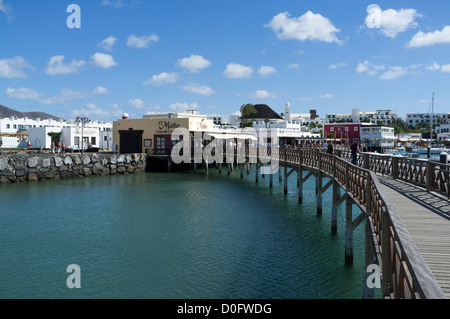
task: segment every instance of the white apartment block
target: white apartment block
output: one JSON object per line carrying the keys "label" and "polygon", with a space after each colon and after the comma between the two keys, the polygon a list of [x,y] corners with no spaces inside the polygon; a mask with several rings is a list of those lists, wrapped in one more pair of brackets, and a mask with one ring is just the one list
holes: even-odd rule
{"label": "white apartment block", "polygon": [[434,114],[426,113],[414,113],[412,114],[406,114],[403,119],[403,120],[408,126],[413,127],[414,127],[421,124],[421,123],[433,125],[438,125],[444,123],[450,123],[450,113],[432,113]]}
{"label": "white apartment block", "polygon": [[388,125],[393,124],[398,117],[395,110],[377,110],[374,112],[359,111],[359,108],[353,108],[351,114],[345,114],[327,113],[325,121],[327,123],[341,122],[350,123],[356,123],[367,122],[376,125],[380,122],[383,122],[384,125]]}

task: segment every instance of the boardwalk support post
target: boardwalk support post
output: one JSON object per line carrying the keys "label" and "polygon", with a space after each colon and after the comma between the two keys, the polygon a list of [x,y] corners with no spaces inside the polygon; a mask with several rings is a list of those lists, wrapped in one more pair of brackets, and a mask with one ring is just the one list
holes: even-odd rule
{"label": "boardwalk support post", "polygon": [[353,264],[353,233],[352,206],[353,202],[350,196],[346,195],[346,221],[345,242],[345,266],[349,266]]}

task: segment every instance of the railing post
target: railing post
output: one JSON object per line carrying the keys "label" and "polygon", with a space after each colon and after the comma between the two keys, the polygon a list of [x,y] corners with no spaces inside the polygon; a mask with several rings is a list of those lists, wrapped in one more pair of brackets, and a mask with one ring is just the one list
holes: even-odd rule
{"label": "railing post", "polygon": [[392,157],[392,172],[393,178],[394,180],[398,178],[399,174],[399,168],[398,164],[399,162],[397,157]]}
{"label": "railing post", "polygon": [[436,164],[430,161],[429,160],[426,164],[426,183],[427,191],[433,191],[435,187],[434,172],[436,165]]}
{"label": "railing post", "polygon": [[370,168],[370,155],[366,153],[363,154],[364,163],[363,168],[369,170]]}

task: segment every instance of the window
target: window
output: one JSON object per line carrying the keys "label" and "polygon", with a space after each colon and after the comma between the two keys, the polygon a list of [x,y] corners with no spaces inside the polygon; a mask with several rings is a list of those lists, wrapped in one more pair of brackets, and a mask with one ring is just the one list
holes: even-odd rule
{"label": "window", "polygon": [[345,131],[348,132],[349,131],[349,127],[345,127]]}
{"label": "window", "polygon": [[14,129],[17,129],[17,125],[15,123],[13,126]]}
{"label": "window", "polygon": [[104,136],[104,141],[107,141],[107,136]]}
{"label": "window", "polygon": [[91,137],[91,145],[96,145],[96,137]]}
{"label": "window", "polygon": [[358,127],[354,127],[354,131],[358,131]]}
{"label": "window", "polygon": [[147,147],[152,147],[152,139],[145,139],[144,142],[144,146]]}
{"label": "window", "polygon": [[10,129],[10,124],[7,124],[6,127],[8,129]]}
{"label": "window", "polygon": [[80,142],[80,137],[74,137],[74,144],[78,146],[79,146]]}
{"label": "window", "polygon": [[331,127],[330,130],[332,133],[334,131],[334,127]]}

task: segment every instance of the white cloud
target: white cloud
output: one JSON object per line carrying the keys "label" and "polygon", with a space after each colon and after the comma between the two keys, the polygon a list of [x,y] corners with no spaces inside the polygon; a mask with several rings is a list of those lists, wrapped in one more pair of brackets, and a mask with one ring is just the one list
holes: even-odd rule
{"label": "white cloud", "polygon": [[109,36],[109,37],[105,39],[101,42],[97,44],[98,47],[102,47],[104,50],[108,51],[112,51],[114,45],[118,40],[118,39],[112,36]]}
{"label": "white cloud", "polygon": [[386,36],[391,38],[395,38],[398,34],[407,30],[419,26],[415,20],[422,16],[414,9],[402,9],[398,10],[391,9],[383,10],[377,5],[369,5],[367,8],[367,12],[368,14],[365,20],[365,24],[368,28],[373,29],[379,29],[382,34]]}
{"label": "white cloud", "polygon": [[445,73],[450,73],[450,64],[446,64],[448,65],[442,65],[441,67],[441,71]]}
{"label": "white cloud", "polygon": [[250,78],[253,73],[253,69],[250,67],[239,64],[233,63],[231,63],[226,66],[226,68],[224,72],[224,76],[227,78],[233,79]]}
{"label": "white cloud", "polygon": [[11,59],[6,59],[0,60],[0,77],[7,78],[25,78],[27,77],[24,71],[27,69],[32,69],[32,68],[26,60],[20,56],[17,56]]}
{"label": "white cloud", "polygon": [[122,7],[123,5],[122,0],[104,0],[100,3],[104,6],[112,6],[118,8]]}
{"label": "white cloud", "polygon": [[335,96],[331,94],[327,93],[328,94],[321,95],[320,98],[323,99],[330,99],[335,98]]}
{"label": "white cloud", "polygon": [[140,99],[130,99],[129,102],[131,107],[135,109],[140,109],[144,107],[145,106],[145,102]]}
{"label": "white cloud", "polygon": [[395,67],[390,67],[389,70],[382,74],[380,77],[381,80],[392,80],[398,78],[407,74],[407,69],[401,66],[393,66]]}
{"label": "white cloud", "polygon": [[302,101],[310,101],[316,99],[312,97],[302,97],[304,98],[300,98],[297,100]]}
{"label": "white cloud", "polygon": [[6,95],[12,98],[23,99],[28,100],[32,100],[38,103],[47,105],[64,104],[75,100],[84,99],[90,98],[97,95],[100,95],[110,93],[107,89],[103,87],[98,87],[91,91],[74,91],[70,89],[66,89],[62,90],[59,96],[49,96],[44,93],[40,93],[36,91],[32,88],[21,87],[17,89],[8,87],[6,91]]}
{"label": "white cloud", "polygon": [[95,54],[91,56],[91,61],[94,66],[106,69],[110,68],[117,65],[116,61],[114,59],[111,55],[102,53],[95,53]]}
{"label": "white cloud", "polygon": [[178,81],[179,75],[176,73],[168,73],[164,72],[158,75],[155,75],[150,79],[142,83],[145,85],[160,86],[167,83],[168,84],[175,83]]}
{"label": "white cloud", "polygon": [[338,68],[340,67],[344,67],[348,65],[347,63],[339,63],[335,64],[332,64],[327,68],[333,70]]}
{"label": "white cloud", "polygon": [[206,96],[212,95],[216,93],[213,89],[207,86],[202,85],[194,83],[190,83],[189,85],[182,87],[183,90],[196,94]]}
{"label": "white cloud", "polygon": [[141,48],[145,48],[149,47],[150,43],[159,41],[159,36],[155,34],[151,34],[147,36],[140,36],[130,35],[127,40],[127,45],[128,47]]}
{"label": "white cloud", "polygon": [[260,99],[271,98],[275,98],[277,94],[269,92],[265,90],[257,90],[253,93],[249,95],[250,98]]}
{"label": "white cloud", "polygon": [[193,53],[190,57],[186,57],[178,60],[178,64],[182,67],[186,69],[191,73],[197,73],[202,69],[209,67],[211,64],[211,62],[199,55],[195,55]]}
{"label": "white cloud", "polygon": [[446,44],[450,43],[450,26],[445,26],[441,31],[437,30],[432,32],[425,33],[421,31],[414,35],[413,37],[407,45],[407,46],[412,47],[417,47],[430,46],[438,44]]}
{"label": "white cloud", "polygon": [[436,62],[432,62],[434,63],[425,68],[428,70],[431,71],[437,71],[441,69],[440,65]]}
{"label": "white cloud", "polygon": [[13,17],[12,14],[12,6],[6,3],[2,0],[0,0],[0,12],[3,12],[9,20],[10,19]]}
{"label": "white cloud", "polygon": [[76,117],[81,115],[85,116],[89,118],[100,120],[114,120],[120,118],[124,112],[119,107],[117,104],[114,104],[109,107],[109,109],[105,110],[101,108],[97,105],[93,103],[88,103],[86,106],[80,109],[75,109],[71,112],[71,116],[75,118]]}
{"label": "white cloud", "polygon": [[97,87],[91,92],[95,95],[99,95],[108,94],[109,92],[109,90],[108,89],[104,87],[99,86]]}
{"label": "white cloud", "polygon": [[284,68],[291,69],[299,68],[299,63],[288,63],[288,65]]}
{"label": "white cloud", "polygon": [[262,76],[268,76],[276,73],[277,72],[275,68],[271,66],[261,66],[258,70],[257,72]]}
{"label": "white cloud", "polygon": [[313,40],[322,41],[330,43],[332,42],[341,43],[341,41],[336,37],[336,33],[340,32],[327,17],[326,18],[319,14],[315,14],[309,10],[307,13],[297,18],[291,18],[291,16],[288,12],[280,13],[273,18],[266,26],[271,28],[276,34],[278,39],[284,40],[293,39],[302,41],[309,40]]}
{"label": "white cloud", "polygon": [[366,60],[363,63],[359,62],[356,71],[359,73],[367,73],[371,75],[373,75],[377,74],[377,72],[385,69],[385,66],[383,65],[375,65]]}
{"label": "white cloud", "polygon": [[188,110],[196,110],[200,108],[200,106],[196,103],[176,103],[169,105],[170,106],[168,107],[176,112],[184,112]]}
{"label": "white cloud", "polygon": [[62,55],[52,56],[47,66],[46,73],[49,75],[56,76],[54,75],[70,74],[77,73],[81,67],[82,67],[87,63],[83,60],[74,60],[68,64],[65,64],[64,61],[65,57]]}

